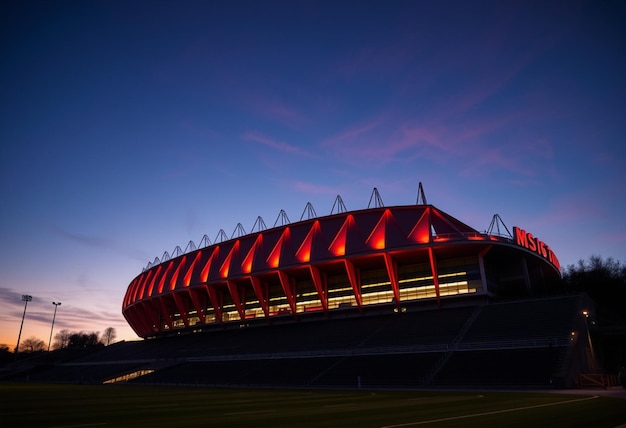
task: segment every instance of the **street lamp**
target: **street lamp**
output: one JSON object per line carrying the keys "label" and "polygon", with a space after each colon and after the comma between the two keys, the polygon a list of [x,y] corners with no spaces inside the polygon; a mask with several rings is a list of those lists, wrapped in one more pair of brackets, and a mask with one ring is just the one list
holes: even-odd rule
{"label": "street lamp", "polygon": [[17,344],[15,350],[15,358],[17,358],[17,356],[19,348],[19,344],[22,331],[27,305],[28,301],[32,301],[32,296],[28,295],[22,295],[20,300],[25,302],[25,304],[22,319],[20,329],[18,336]]}
{"label": "street lamp", "polygon": [[595,367],[595,358],[592,340],[591,338],[591,334],[589,330],[589,324],[588,319],[590,315],[589,311],[585,309],[585,310],[582,311],[586,333],[589,350],[591,357],[590,365],[593,366],[590,368],[594,369]]}
{"label": "street lamp", "polygon": [[50,347],[52,336],[54,325],[56,315],[57,307],[61,305],[61,302],[53,302],[51,303],[55,306],[54,313],[52,323],[51,331],[50,336],[48,348],[48,352],[50,351]]}

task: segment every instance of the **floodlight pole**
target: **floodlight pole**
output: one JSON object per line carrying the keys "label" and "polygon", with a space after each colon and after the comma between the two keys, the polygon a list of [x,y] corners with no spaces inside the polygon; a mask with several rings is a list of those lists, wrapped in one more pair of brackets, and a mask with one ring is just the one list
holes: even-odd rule
{"label": "floodlight pole", "polygon": [[15,350],[15,359],[17,359],[17,355],[18,353],[20,340],[26,311],[27,307],[27,303],[32,300],[32,296],[28,295],[22,295],[20,300],[25,302],[25,304],[22,319],[20,328],[18,336],[17,344]]}
{"label": "floodlight pole", "polygon": [[53,302],[51,303],[55,306],[54,313],[52,323],[51,331],[50,336],[48,348],[48,353],[50,350],[50,348],[53,331],[55,319],[56,315],[57,307],[61,305],[61,302]]}

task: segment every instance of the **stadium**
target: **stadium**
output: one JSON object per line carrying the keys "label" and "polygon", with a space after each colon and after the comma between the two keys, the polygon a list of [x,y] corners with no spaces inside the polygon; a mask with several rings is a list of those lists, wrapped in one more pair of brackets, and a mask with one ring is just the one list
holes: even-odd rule
{"label": "stadium", "polygon": [[347,211],[339,195],[329,215],[319,217],[308,203],[299,221],[291,223],[283,210],[271,229],[259,217],[248,234],[240,223],[229,238],[222,229],[212,244],[205,234],[198,249],[191,241],[184,251],[179,247],[152,262],[130,282],[122,302],[122,313],[136,334],[146,340],[116,343],[101,350],[66,357],[62,362],[27,369],[30,381],[89,383],[128,383],[152,385],[182,385],[309,388],[563,388],[581,384],[581,376],[594,371],[595,358],[589,330],[595,308],[585,294],[564,294],[559,288],[561,274],[558,259],[547,244],[522,227],[508,228],[496,214],[485,231],[478,231],[427,202],[420,182],[416,204],[386,207],[375,188],[366,209]]}
{"label": "stadium", "polygon": [[[489,232],[481,233],[433,206],[424,204],[407,206],[385,207],[375,188],[370,202],[376,201],[374,208],[346,212],[340,198],[336,202],[339,213],[233,237],[244,230],[240,223],[230,239],[168,259],[167,254],[134,279],[131,283],[124,299],[123,314],[138,335],[145,338],[180,330],[198,331],[216,324],[249,322],[261,318],[266,321],[283,316],[297,319],[316,312],[332,317],[331,312],[342,310],[362,312],[367,309],[392,305],[395,310],[407,310],[403,305],[432,300],[439,308],[443,300],[470,295],[476,296],[521,295],[544,289],[561,273],[558,260],[547,244],[516,226],[512,237]],[[305,212],[315,213],[308,204]],[[264,225],[261,218],[254,226]]]}

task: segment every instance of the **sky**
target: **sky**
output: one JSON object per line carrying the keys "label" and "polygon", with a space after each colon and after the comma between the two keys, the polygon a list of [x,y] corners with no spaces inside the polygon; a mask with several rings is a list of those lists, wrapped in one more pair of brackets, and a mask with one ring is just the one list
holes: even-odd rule
{"label": "sky", "polygon": [[478,230],[484,232],[497,212],[507,227],[520,226],[550,245],[564,267],[595,255],[626,261],[626,143],[626,3],[619,1],[238,1],[8,1],[0,6],[0,343],[15,347],[24,310],[23,293],[34,297],[27,307],[21,339],[36,337],[48,344],[55,303],[60,301],[53,329],[102,333],[108,326],[116,329],[118,341],[138,339],[120,313],[126,288],[149,262],[193,241],[197,246],[205,233],[213,242],[222,228],[230,238],[239,222],[248,233],[259,215],[270,228],[283,209],[292,223],[300,219],[309,201],[319,216],[330,214],[336,196],[340,194],[348,210],[365,209],[376,186],[385,206],[415,204],[420,181],[428,202]]}

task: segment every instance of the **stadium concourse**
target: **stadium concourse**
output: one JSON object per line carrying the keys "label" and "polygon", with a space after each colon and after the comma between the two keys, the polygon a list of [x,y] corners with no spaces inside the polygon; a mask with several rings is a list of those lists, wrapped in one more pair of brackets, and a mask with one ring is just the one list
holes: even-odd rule
{"label": "stadium concourse", "polygon": [[501,388],[558,388],[575,386],[583,374],[595,372],[595,358],[588,328],[594,308],[587,296],[560,294],[560,265],[548,245],[518,226],[512,234],[496,214],[487,232],[479,232],[427,202],[420,182],[416,205],[385,207],[375,188],[366,210],[346,211],[339,195],[329,216],[317,217],[309,203],[299,222],[290,223],[284,214],[272,228],[266,229],[261,219],[247,235],[240,224],[231,237],[211,244],[207,237],[200,249],[192,245],[157,259],[131,282],[123,300],[123,314],[143,341],[117,343],[99,350],[62,350],[21,361],[2,378],[40,382],[173,384],[180,385],[348,388],[496,387]]}

